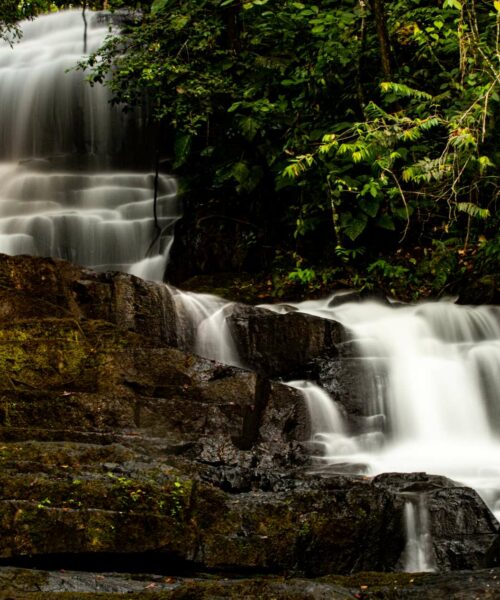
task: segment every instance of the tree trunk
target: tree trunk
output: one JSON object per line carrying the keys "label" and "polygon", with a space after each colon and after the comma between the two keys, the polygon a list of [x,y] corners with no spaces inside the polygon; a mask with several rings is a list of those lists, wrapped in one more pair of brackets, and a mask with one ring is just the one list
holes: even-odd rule
{"label": "tree trunk", "polygon": [[228,10],[226,23],[227,25],[227,44],[229,49],[238,52],[241,48],[241,38],[240,40],[241,28],[240,15],[241,7],[240,3],[229,6]]}
{"label": "tree trunk", "polygon": [[356,85],[357,95],[361,118],[366,121],[365,107],[366,103],[363,87],[362,66],[365,51],[366,41],[366,0],[358,0],[361,16],[358,51],[357,55],[356,72]]}
{"label": "tree trunk", "polygon": [[370,0],[370,5],[375,22],[379,46],[382,70],[384,76],[387,80],[391,81],[393,71],[392,67],[393,63],[389,37],[386,22],[386,18],[384,0]]}

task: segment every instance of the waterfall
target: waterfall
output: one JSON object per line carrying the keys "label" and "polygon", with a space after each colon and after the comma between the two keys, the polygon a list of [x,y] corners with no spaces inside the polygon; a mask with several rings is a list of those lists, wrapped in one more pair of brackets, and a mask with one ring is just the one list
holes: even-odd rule
{"label": "waterfall", "polygon": [[431,572],[436,570],[436,564],[433,550],[429,519],[429,514],[427,506],[426,499],[424,494],[412,494],[405,504],[404,515],[407,542],[403,554],[404,570],[408,572]]}
{"label": "waterfall", "polygon": [[[325,444],[321,463],[329,466],[348,461],[357,472],[362,463],[367,474],[375,475],[385,472],[414,472],[421,471],[448,476],[477,490],[499,519],[500,511],[500,313],[491,307],[466,307],[447,302],[424,303],[413,306],[383,304],[374,302],[348,303],[335,306],[331,299],[294,304],[292,309],[339,321],[350,330],[358,350],[360,368],[364,366],[365,375],[375,380],[366,388],[364,420],[373,427],[351,435],[351,453],[340,456]],[[330,436],[331,416],[318,425],[313,416],[313,440]],[[266,306],[281,313],[284,307]],[[332,406],[331,411],[336,413],[338,409]]]}
{"label": "waterfall", "polygon": [[350,435],[347,423],[341,409],[322,388],[309,381],[289,381],[287,384],[301,391],[306,403],[309,412],[312,435],[311,441],[313,445],[318,447],[322,452],[320,460],[325,461],[338,467],[342,466],[346,461],[350,462],[353,456],[360,451],[361,443],[359,439]]}
{"label": "waterfall", "polygon": [[178,322],[177,326],[178,336],[181,341],[181,346],[189,350],[193,350],[203,357],[234,366],[242,366],[237,349],[227,322],[226,317],[234,304],[214,295],[185,292],[174,288],[170,288],[176,304]]}
{"label": "waterfall", "polygon": [[[302,391],[309,410],[312,432],[311,442],[320,448],[321,455],[312,457],[323,470],[347,472],[375,475],[385,472],[425,472],[447,476],[475,489],[500,521],[500,312],[492,307],[468,307],[455,305],[450,302],[423,303],[415,306],[382,304],[373,302],[336,304],[331,299],[292,304],[292,309],[339,321],[350,330],[357,348],[360,367],[372,381],[366,388],[364,424],[358,420],[356,433],[349,434],[348,420],[340,417],[339,406],[319,387],[310,383],[288,382]],[[432,518],[427,507],[425,494],[409,494],[403,511],[407,542],[402,558],[404,569],[411,572],[436,570],[432,541]],[[281,306],[265,306],[280,313],[288,309]]]}
{"label": "waterfall", "polygon": [[[172,225],[178,217],[175,179],[160,175],[157,204],[158,220],[156,228],[153,216],[154,174],[117,168],[134,149],[134,136],[141,125],[140,115],[131,116],[109,103],[109,94],[104,86],[86,84],[84,74],[73,69],[83,56],[84,43],[89,53],[101,44],[112,25],[109,17],[102,13],[87,14],[89,25],[85,35],[85,24],[80,11],[61,11],[22,24],[23,39],[11,49],[7,43],[0,44],[0,101],[2,108],[0,116],[0,252],[58,257],[99,270],[122,270],[149,279],[162,279],[172,238]],[[153,251],[149,249],[160,227],[162,234]]]}
{"label": "waterfall", "polygon": [[[122,270],[153,281],[162,279],[172,241],[172,229],[178,215],[176,180],[162,173],[158,178],[157,221],[153,218],[154,173],[131,170],[127,156],[135,152],[137,133],[143,126],[140,115],[131,116],[109,104],[109,94],[103,86],[90,87],[74,68],[84,51],[93,52],[101,43],[112,25],[106,15],[90,14],[87,30],[80,11],[63,11],[22,24],[23,38],[12,50],[6,42],[0,44],[0,252],[58,257],[99,270]],[[311,417],[312,443],[319,452],[313,457],[315,468],[374,475],[385,472],[423,471],[447,476],[475,488],[500,519],[500,315],[488,307],[470,308],[444,302],[394,306],[372,302],[339,304],[329,299],[266,308],[282,313],[291,309],[338,321],[350,330],[357,349],[358,362],[373,383],[366,387],[365,412],[352,428],[349,415],[318,386],[305,380],[288,382],[302,392]],[[180,345],[210,359],[242,367],[226,318],[235,305],[212,295],[170,290],[176,303]],[[406,498],[404,516],[407,538],[403,561],[407,570],[433,570],[431,519],[423,494]]]}

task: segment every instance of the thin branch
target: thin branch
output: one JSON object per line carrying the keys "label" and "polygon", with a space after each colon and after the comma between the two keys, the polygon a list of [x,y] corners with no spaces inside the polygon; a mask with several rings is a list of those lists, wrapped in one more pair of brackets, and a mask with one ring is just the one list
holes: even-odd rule
{"label": "thin branch", "polygon": [[383,167],[382,171],[389,173],[394,180],[398,189],[400,195],[404,205],[406,214],[406,223],[404,231],[402,236],[399,241],[400,244],[405,238],[408,232],[410,223],[410,216],[409,211],[408,204],[406,200],[405,194],[400,184],[398,179],[392,170]]}

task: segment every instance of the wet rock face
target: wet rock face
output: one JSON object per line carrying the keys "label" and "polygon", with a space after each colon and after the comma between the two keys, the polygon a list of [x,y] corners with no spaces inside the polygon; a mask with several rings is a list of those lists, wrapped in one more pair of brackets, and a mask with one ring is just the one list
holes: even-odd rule
{"label": "wet rock face", "polygon": [[362,359],[338,357],[334,359],[319,359],[313,362],[312,368],[315,378],[320,386],[325,389],[336,402],[345,409],[346,414],[350,416],[364,416],[374,412],[367,404],[367,398],[377,397],[373,392],[367,391],[375,379],[365,376],[366,369],[370,367],[365,361],[361,364]]}
{"label": "wet rock face", "polygon": [[175,344],[175,312],[172,300],[166,287],[143,281],[135,277],[117,273],[96,273],[60,260],[20,256],[2,256],[0,262],[0,288],[2,292],[1,320],[44,317],[43,316],[99,320],[110,322],[122,329],[140,334],[155,342]]}
{"label": "wet rock face", "polygon": [[268,376],[286,376],[295,373],[310,360],[319,356],[327,355],[331,356],[337,353],[336,347],[347,335],[344,328],[340,323],[296,312],[279,314],[263,309],[235,304],[232,314],[227,319],[231,331],[236,342],[240,357],[243,363],[249,367]]}
{"label": "wet rock face", "polygon": [[[405,497],[418,492],[427,494],[438,564],[445,569],[470,568],[498,558],[497,524],[474,492],[441,478],[419,475],[389,475],[370,479],[313,472],[308,448],[309,422],[299,391],[269,378],[267,374],[314,368],[325,371],[325,364],[311,360],[331,352],[341,360],[343,331],[337,324],[296,314],[280,315],[249,309],[234,316],[233,327],[243,333],[242,346],[257,372],[220,365],[175,348],[175,318],[166,289],[122,274],[96,274],[57,260],[0,256],[0,559],[78,555],[109,557],[126,554],[159,557],[161,564],[196,566],[200,568],[301,573],[310,576],[366,570],[392,570],[400,567],[405,544],[403,521]],[[361,397],[354,395],[348,409],[352,411]]]}
{"label": "wet rock face", "polygon": [[373,480],[373,485],[397,495],[403,502],[423,500],[428,514],[430,532],[432,536],[432,549],[436,563],[440,570],[457,570],[483,567],[495,563],[492,556],[487,555],[495,546],[498,535],[498,523],[484,503],[474,491],[445,477],[430,475],[423,473],[390,473],[377,476]]}

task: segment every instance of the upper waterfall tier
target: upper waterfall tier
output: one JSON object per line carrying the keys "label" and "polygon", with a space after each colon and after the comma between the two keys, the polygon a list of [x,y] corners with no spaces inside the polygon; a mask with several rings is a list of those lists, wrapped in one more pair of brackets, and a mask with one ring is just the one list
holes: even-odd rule
{"label": "upper waterfall tier", "polygon": [[95,50],[103,41],[108,31],[107,19],[97,14],[87,15],[87,28],[80,11],[68,11],[43,16],[22,25],[23,36],[20,43],[12,49],[5,42],[0,47],[0,94],[2,109],[0,116],[0,158],[9,160],[76,152],[84,154],[106,155],[119,153],[122,148],[128,118],[121,110],[113,110],[108,102],[108,93],[105,87],[88,85],[82,72],[76,71],[75,66],[86,48],[89,52]]}
{"label": "upper waterfall tier", "polygon": [[97,269],[123,270],[150,279],[162,279],[172,236],[172,226],[177,218],[176,183],[171,177],[160,175],[157,188],[156,221],[154,207],[155,174],[134,171],[139,163],[153,169],[153,155],[140,114],[125,113],[120,107],[111,105],[109,91],[101,85],[89,86],[82,72],[74,69],[84,52],[92,52],[102,43],[112,25],[108,14],[63,10],[22,24],[22,40],[12,48],[6,43],[0,45],[0,185],[0,252],[11,254],[30,254],[62,258]]}

